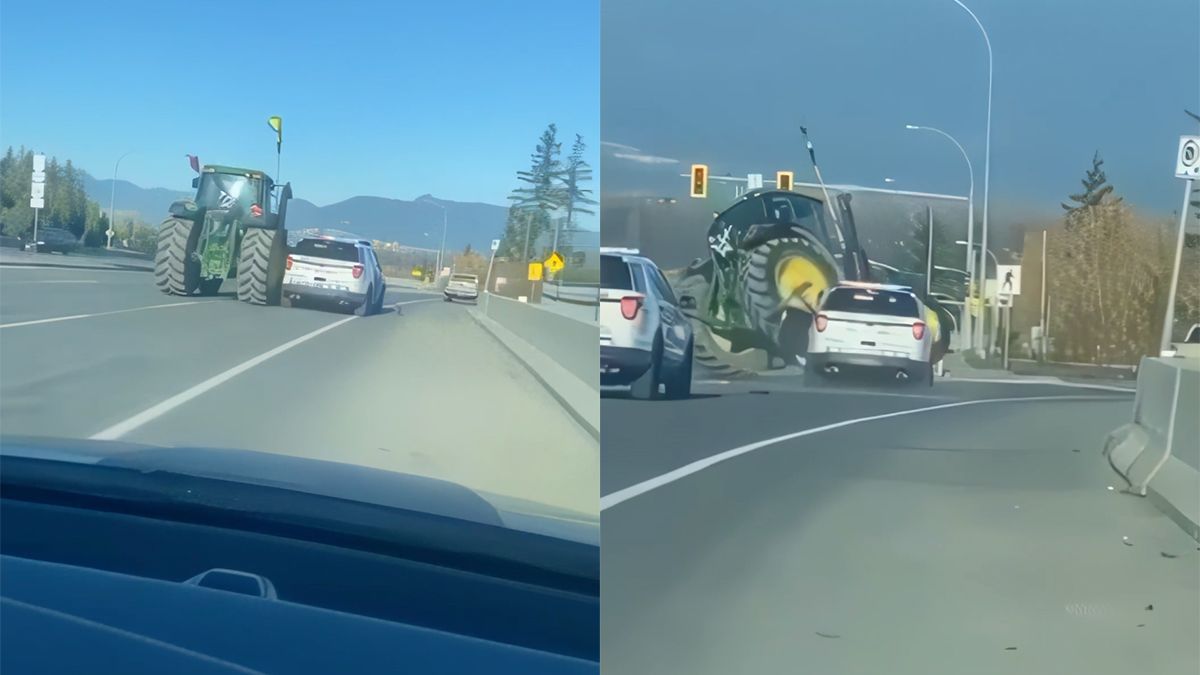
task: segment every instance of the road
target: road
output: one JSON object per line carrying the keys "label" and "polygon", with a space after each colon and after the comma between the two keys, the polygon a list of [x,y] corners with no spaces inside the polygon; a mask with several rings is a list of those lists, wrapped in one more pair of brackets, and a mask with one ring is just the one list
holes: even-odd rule
{"label": "road", "polygon": [[[598,445],[510,353],[468,316],[469,305],[444,303],[439,294],[389,291],[386,303],[396,308],[371,318],[315,309],[250,306],[227,294],[213,298],[180,298],[159,294],[149,273],[138,271],[0,266],[0,422],[4,434],[113,439],[167,446],[198,445],[267,451],[363,465],[448,479],[479,489],[594,515],[598,509]],[[72,261],[53,255],[55,264]]]}
{"label": "road", "polygon": [[1105,433],[1131,417],[1132,396],[1127,392],[1008,382],[939,381],[934,388],[886,389],[852,386],[821,390],[806,389],[797,377],[762,377],[747,381],[699,383],[691,400],[644,402],[612,397],[602,402],[602,657],[606,674],[680,673],[1194,673],[1200,654],[1200,558],[1197,543],[1145,500],[1119,492],[1122,484],[1100,453]]}

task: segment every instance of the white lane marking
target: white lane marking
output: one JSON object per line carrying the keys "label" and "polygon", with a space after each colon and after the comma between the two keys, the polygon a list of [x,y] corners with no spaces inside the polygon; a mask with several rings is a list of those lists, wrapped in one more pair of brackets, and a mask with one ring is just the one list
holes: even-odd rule
{"label": "white lane marking", "polygon": [[6,274],[13,271],[20,271],[24,270],[39,271],[49,270],[66,273],[75,272],[105,272],[109,273],[116,272],[151,272],[153,268],[132,268],[126,267],[120,268],[97,266],[77,266],[79,267],[56,265],[22,264],[10,264],[0,261],[0,271]]}
{"label": "white lane marking", "polygon": [[220,302],[224,300],[206,300],[204,301],[190,301],[169,303],[102,312],[73,315],[26,321],[0,324],[0,329],[59,322],[73,320],[142,311],[149,310]]}
{"label": "white lane marking", "polygon": [[359,317],[349,316],[303,335],[239,364],[161,402],[91,436],[91,440],[115,440],[148,423],[177,407],[195,398],[246,371],[294,347]]}
{"label": "white lane marking", "polygon": [[1005,378],[973,378],[948,376],[944,382],[964,382],[1031,385],[1032,384],[1047,385],[1122,392],[1132,394],[1136,392],[1135,387],[1068,382],[1055,377],[1048,377],[1017,379]]}
{"label": "white lane marking", "polygon": [[879,420],[966,406],[1014,402],[1058,401],[1119,400],[1108,396],[1054,396],[1018,397],[961,401],[919,408],[898,411],[842,421],[783,435],[744,445],[695,461],[671,471],[601,497],[599,508],[603,511],[655,489],[679,480],[714,465],[764,447],[831,430]]}
{"label": "white lane marking", "polygon": [[42,280],[38,281],[27,281],[5,282],[4,286],[43,284],[95,284],[100,282],[96,280]]}
{"label": "white lane marking", "polygon": [[[350,316],[317,329],[283,344],[212,377],[137,414],[91,436],[91,440],[115,440],[154,420],[173,409],[193,399],[265,361],[319,335],[359,317]],[[395,303],[388,307],[432,301],[427,299]]]}

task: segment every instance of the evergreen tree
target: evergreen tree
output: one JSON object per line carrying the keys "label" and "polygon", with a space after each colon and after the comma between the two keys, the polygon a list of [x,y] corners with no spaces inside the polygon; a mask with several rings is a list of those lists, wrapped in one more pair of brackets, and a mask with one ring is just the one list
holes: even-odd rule
{"label": "evergreen tree", "polygon": [[[1094,155],[1092,168],[1086,171],[1085,178],[1081,180],[1084,191],[1080,193],[1069,195],[1069,199],[1075,204],[1062,203],[1062,208],[1070,214],[1085,209],[1098,206],[1105,202],[1106,198],[1110,196],[1113,190],[1113,186],[1107,183],[1107,178],[1103,168],[1103,161],[1097,151]],[[1121,198],[1114,198],[1118,203]]]}
{"label": "evergreen tree", "polygon": [[574,224],[574,214],[579,213],[593,215],[594,211],[587,208],[599,202],[591,198],[592,190],[584,188],[583,184],[592,180],[592,169],[583,158],[583,154],[586,147],[580,134],[576,134],[575,141],[562,174],[561,180],[566,211],[566,219],[565,230],[570,231]]}

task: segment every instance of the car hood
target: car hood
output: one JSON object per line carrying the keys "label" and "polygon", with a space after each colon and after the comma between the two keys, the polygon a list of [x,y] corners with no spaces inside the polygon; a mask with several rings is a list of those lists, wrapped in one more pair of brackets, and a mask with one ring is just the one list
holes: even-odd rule
{"label": "car hood", "polygon": [[203,447],[166,447],[122,442],[34,437],[6,437],[0,441],[0,456],[18,457],[123,468],[145,472],[162,472],[290,490],[516,529],[594,545],[599,545],[599,518],[520,499],[476,491],[449,481],[344,463],[247,450]]}

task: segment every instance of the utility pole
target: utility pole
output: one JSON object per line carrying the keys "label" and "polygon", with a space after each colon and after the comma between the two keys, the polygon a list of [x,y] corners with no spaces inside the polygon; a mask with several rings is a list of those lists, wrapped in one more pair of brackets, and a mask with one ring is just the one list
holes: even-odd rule
{"label": "utility pole", "polygon": [[927,263],[926,286],[926,296],[930,296],[932,289],[933,258],[934,254],[934,227],[933,214],[931,205],[927,204],[928,224]]}
{"label": "utility pole", "polygon": [[1039,319],[1040,333],[1039,338],[1040,342],[1039,357],[1041,361],[1045,361],[1047,344],[1046,334],[1048,327],[1047,302],[1047,290],[1046,286],[1047,280],[1046,266],[1047,256],[1047,230],[1043,229],[1042,237],[1041,258],[1042,267],[1041,271],[1040,300],[1040,310]]}

